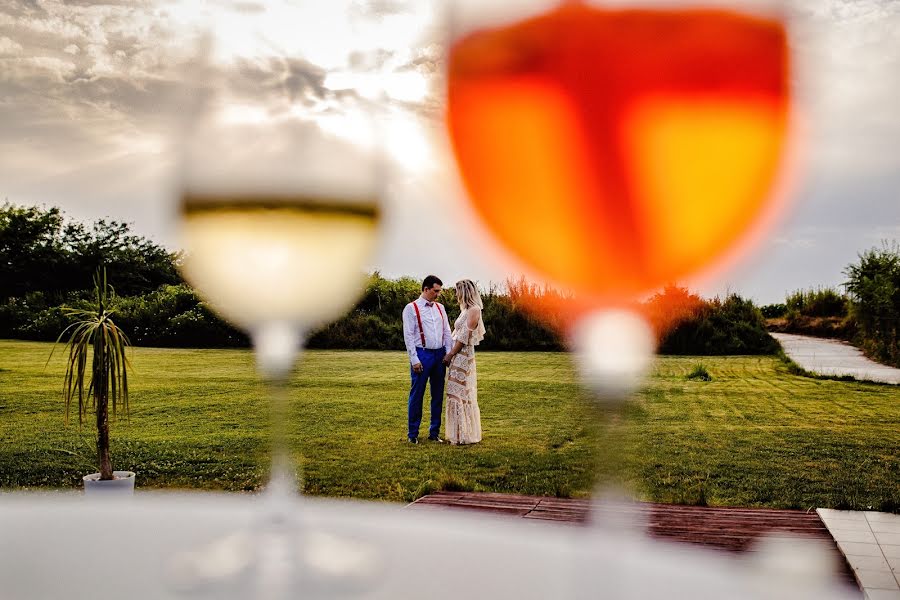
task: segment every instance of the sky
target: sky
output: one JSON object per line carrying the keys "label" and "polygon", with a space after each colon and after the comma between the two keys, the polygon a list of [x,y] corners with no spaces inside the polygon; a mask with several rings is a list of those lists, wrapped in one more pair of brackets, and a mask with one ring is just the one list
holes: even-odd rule
{"label": "sky", "polygon": [[[448,284],[468,276],[484,286],[523,274],[540,279],[490,239],[470,208],[452,165],[442,125],[442,30],[439,9],[427,0],[336,0],[313,2],[208,2],[211,14],[191,0],[109,0],[98,4],[79,0],[5,0],[0,5],[0,198],[21,205],[60,206],[72,219],[89,220],[106,217],[131,223],[134,231],[172,248],[178,248],[175,142],[185,117],[180,99],[187,68],[203,50],[194,33],[198,24],[216,23],[225,52],[239,52],[246,40],[241,25],[251,18],[268,19],[274,36],[298,58],[255,74],[260,92],[281,94],[289,100],[293,116],[365,145],[372,142],[331,117],[348,106],[359,108],[378,98],[386,158],[383,242],[369,266],[388,276],[437,274]],[[789,291],[842,284],[844,269],[864,250],[900,237],[900,2],[893,0],[793,0],[789,5],[798,97],[805,124],[798,178],[787,213],[752,253],[724,269],[683,282],[706,296],[735,291],[762,304],[782,301]]]}

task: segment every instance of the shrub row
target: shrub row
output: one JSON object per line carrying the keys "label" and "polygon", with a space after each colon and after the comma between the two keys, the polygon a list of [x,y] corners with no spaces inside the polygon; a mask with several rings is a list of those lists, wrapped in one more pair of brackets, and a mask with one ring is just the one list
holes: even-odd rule
{"label": "shrub row", "polygon": [[[137,296],[116,296],[111,303],[115,321],[127,334],[133,344],[141,346],[186,347],[214,347],[247,346],[248,341],[246,336],[217,317],[190,287],[184,284],[162,286],[155,291]],[[70,292],[61,305],[48,305],[48,297],[43,292],[33,292],[24,298],[11,298],[0,304],[0,336],[4,337],[44,341],[53,341],[74,319],[65,313],[67,308],[92,308],[86,292]]]}
{"label": "shrub row", "polygon": [[[725,299],[703,300],[680,288],[668,288],[643,305],[661,334],[661,352],[675,354],[756,354],[776,352],[773,339],[764,331],[762,316],[753,303],[733,295]],[[112,303],[116,321],[127,333],[134,345],[172,347],[244,347],[250,345],[247,336],[219,318],[187,284],[165,285],[144,295],[115,297]],[[401,315],[404,306],[419,295],[419,282],[409,278],[387,279],[376,273],[371,275],[361,299],[349,314],[315,332],[307,342],[310,348],[393,350],[404,348]],[[544,312],[540,319],[529,308],[552,296],[556,307],[566,306],[552,289],[539,288],[521,281],[510,281],[503,292],[495,288],[483,291],[484,316],[489,332],[480,350],[556,351],[565,348],[556,328],[547,322],[563,322],[562,316]],[[22,298],[11,298],[0,304],[0,337],[53,341],[70,322],[65,309],[89,307],[86,292],[69,292],[62,304],[52,305],[52,298],[41,292],[33,292]],[[460,311],[451,287],[441,298],[452,320]]]}
{"label": "shrub row", "polygon": [[764,318],[760,310],[752,301],[735,294],[723,298],[703,299],[683,288],[667,287],[664,291],[652,297],[643,307],[660,335],[659,352],[663,354],[684,355],[755,355],[777,353],[779,345],[766,331]]}
{"label": "shrub row", "polygon": [[767,321],[767,328],[771,331],[840,339],[852,340],[856,333],[856,324],[850,313],[851,298],[834,288],[821,287],[805,290],[797,290],[788,295],[784,303],[766,305],[760,309]]}

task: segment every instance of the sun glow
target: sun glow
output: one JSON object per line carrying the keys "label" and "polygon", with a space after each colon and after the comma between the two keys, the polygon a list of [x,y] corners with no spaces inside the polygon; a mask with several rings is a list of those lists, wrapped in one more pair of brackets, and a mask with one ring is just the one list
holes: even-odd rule
{"label": "sun glow", "polygon": [[229,104],[221,108],[219,112],[219,118],[222,123],[235,124],[258,125],[269,123],[271,120],[271,116],[263,107],[252,105]]}
{"label": "sun glow", "polygon": [[384,74],[373,72],[360,72],[343,70],[329,73],[326,77],[323,85],[330,90],[335,91],[352,90],[364,97],[375,100],[382,98],[391,99],[408,103],[421,103],[426,99],[429,93],[429,80],[428,75],[417,70],[409,70],[393,72]]}
{"label": "sun glow", "polygon": [[367,151],[382,151],[386,159],[406,169],[422,170],[435,162],[432,146],[421,120],[407,110],[393,109],[378,117],[378,123],[373,123],[373,116],[362,111],[350,111],[339,114],[324,113],[317,116],[315,122],[325,131],[332,135],[351,142]]}

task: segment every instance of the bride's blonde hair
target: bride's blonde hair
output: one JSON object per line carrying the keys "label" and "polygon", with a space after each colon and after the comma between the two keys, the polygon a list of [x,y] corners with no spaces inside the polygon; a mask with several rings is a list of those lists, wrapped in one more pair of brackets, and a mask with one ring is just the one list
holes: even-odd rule
{"label": "bride's blonde hair", "polygon": [[466,309],[472,307],[483,308],[481,297],[474,282],[468,279],[464,279],[457,282],[455,286],[457,299],[459,304],[462,309]]}

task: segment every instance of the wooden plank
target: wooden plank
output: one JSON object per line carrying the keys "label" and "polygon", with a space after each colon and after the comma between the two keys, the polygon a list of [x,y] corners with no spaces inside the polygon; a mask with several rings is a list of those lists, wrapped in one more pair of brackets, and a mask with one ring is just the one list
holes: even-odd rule
{"label": "wooden plank", "polygon": [[686,543],[733,553],[753,552],[757,542],[763,535],[790,542],[819,544],[830,551],[841,568],[841,576],[847,583],[857,586],[853,573],[824,524],[815,512],[764,508],[679,506],[653,503],[606,504],[594,507],[591,500],[524,496],[495,493],[455,492],[435,492],[416,501],[408,506],[427,508],[442,507],[458,510],[472,510],[507,516],[513,516],[536,522],[545,521],[578,525],[605,520],[633,521],[651,536],[673,542]]}

